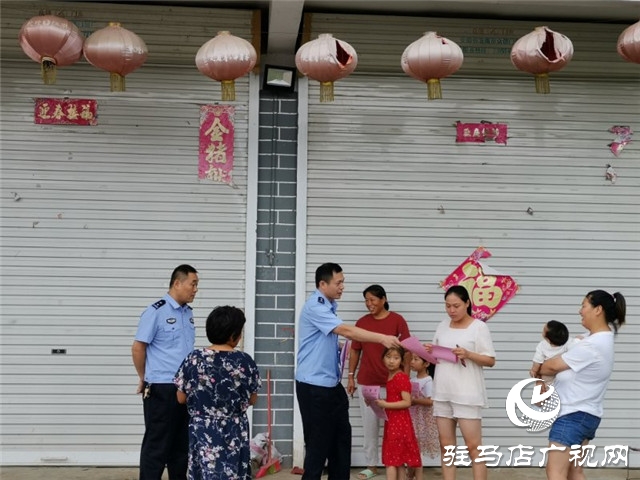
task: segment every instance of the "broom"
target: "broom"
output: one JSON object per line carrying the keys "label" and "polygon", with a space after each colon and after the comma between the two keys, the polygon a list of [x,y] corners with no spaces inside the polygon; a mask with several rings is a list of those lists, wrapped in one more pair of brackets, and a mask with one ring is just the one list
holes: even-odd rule
{"label": "broom", "polygon": [[274,474],[280,471],[281,467],[280,461],[277,459],[272,459],[272,441],[271,434],[272,436],[271,425],[272,420],[271,405],[271,388],[270,369],[267,372],[267,413],[268,417],[267,432],[268,442],[267,459],[264,465],[260,467],[256,475],[256,478],[261,478],[268,474]]}

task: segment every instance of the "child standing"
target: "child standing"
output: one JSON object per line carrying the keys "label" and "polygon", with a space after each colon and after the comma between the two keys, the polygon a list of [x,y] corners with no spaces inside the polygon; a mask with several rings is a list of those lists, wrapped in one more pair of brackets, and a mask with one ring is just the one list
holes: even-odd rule
{"label": "child standing", "polygon": [[214,309],[206,320],[206,333],[211,346],[194,350],[184,359],[173,381],[177,387],[178,402],[187,404],[189,415],[189,445],[188,478],[192,480],[215,480],[220,479],[251,480],[249,426],[246,410],[257,401],[257,392],[261,385],[258,368],[250,355],[235,349],[240,339],[242,330],[246,320],[244,314],[240,309],[230,306],[221,306]]}
{"label": "child standing", "polygon": [[383,357],[383,362],[389,372],[386,387],[387,396],[386,400],[377,400],[377,404],[386,410],[387,418],[384,427],[382,450],[382,461],[386,468],[386,480],[404,479],[404,465],[415,469],[415,480],[422,480],[423,476],[420,451],[413,427],[409,410],[411,403],[411,385],[409,377],[402,370],[402,364],[405,351],[402,347],[392,347],[384,350]]}
{"label": "child standing", "polygon": [[[416,372],[416,377],[410,381],[418,386],[414,388],[412,394],[410,412],[414,428],[421,454],[434,458],[440,454],[440,447],[438,437],[438,431],[436,421],[433,415],[433,402],[432,398],[433,381],[429,371],[434,368],[430,363],[414,353],[410,364],[412,370]],[[410,470],[408,476],[409,479],[415,478]]]}

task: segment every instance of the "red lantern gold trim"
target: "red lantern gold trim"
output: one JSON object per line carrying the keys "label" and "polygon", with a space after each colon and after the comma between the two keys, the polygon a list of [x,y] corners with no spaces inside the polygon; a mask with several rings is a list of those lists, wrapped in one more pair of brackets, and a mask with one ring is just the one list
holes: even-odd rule
{"label": "red lantern gold trim", "polygon": [[115,92],[121,92],[126,90],[125,76],[137,69],[145,62],[148,55],[148,50],[146,44],[139,36],[123,27],[117,22],[109,22],[108,26],[93,33],[86,41],[84,47],[84,55],[87,61],[94,66],[110,73],[110,91]]}
{"label": "red lantern gold trim", "polygon": [[517,40],[514,44],[511,51],[511,61],[517,69],[533,74],[535,78],[535,88],[537,93],[544,94],[550,93],[549,73],[562,69],[569,63],[573,55],[573,44],[569,38],[544,26],[536,27],[533,31]]}
{"label": "red lantern gold trim", "polygon": [[640,21],[639,21],[625,29],[620,35],[617,42],[617,52],[624,60],[636,63],[640,63]]}
{"label": "red lantern gold trim", "polygon": [[334,102],[334,82],[351,74],[357,66],[357,55],[355,50],[350,44],[334,38],[331,33],[320,34],[317,39],[307,42],[298,49],[295,60],[296,66],[301,73],[320,83],[320,102]]}
{"label": "red lantern gold trim", "polygon": [[34,16],[22,25],[19,34],[19,43],[25,54],[35,61],[41,63],[41,75],[45,84],[54,84],[56,80],[57,67],[72,65],[81,58],[84,38],[78,27],[68,20],[54,15]]}
{"label": "red lantern gold trim", "polygon": [[456,43],[433,32],[426,32],[421,38],[411,43],[404,51],[401,58],[401,67],[405,73],[427,84],[427,95],[429,100],[442,99],[442,92],[440,79],[455,73],[462,65],[464,58],[462,50]]}
{"label": "red lantern gold trim", "polygon": [[228,31],[220,31],[216,36],[201,46],[196,55],[196,66],[201,73],[221,83],[221,96],[223,101],[235,101],[235,79],[242,77],[251,71],[257,63],[257,52],[250,42],[242,38],[233,35]]}

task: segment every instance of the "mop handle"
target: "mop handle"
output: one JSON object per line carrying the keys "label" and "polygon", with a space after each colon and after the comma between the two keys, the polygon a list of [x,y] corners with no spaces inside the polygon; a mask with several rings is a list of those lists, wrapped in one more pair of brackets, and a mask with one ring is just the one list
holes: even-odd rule
{"label": "mop handle", "polygon": [[267,431],[269,446],[268,444],[267,457],[267,464],[269,464],[271,460],[272,451],[271,428],[271,389],[270,383],[271,383],[270,373],[270,369],[267,372],[267,408],[268,422],[267,427],[268,433]]}

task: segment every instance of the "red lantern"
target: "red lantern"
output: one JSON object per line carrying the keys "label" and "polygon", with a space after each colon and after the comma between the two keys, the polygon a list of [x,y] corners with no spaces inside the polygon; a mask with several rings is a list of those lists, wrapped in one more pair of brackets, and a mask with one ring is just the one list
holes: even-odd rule
{"label": "red lantern", "polygon": [[546,94],[550,93],[548,73],[560,70],[570,61],[573,55],[573,45],[569,38],[557,32],[553,31],[544,26],[534,28],[534,31],[522,37],[516,41],[511,50],[511,60],[514,66],[518,69],[535,75],[536,92]]}
{"label": "red lantern", "polygon": [[124,28],[118,22],[110,22],[108,26],[95,32],[86,39],[84,50],[84,56],[89,63],[98,68],[110,72],[110,85],[111,91],[125,91],[125,76],[134,71],[144,63],[148,55],[148,50],[144,41],[136,34]]}
{"label": "red lantern", "polygon": [[456,43],[433,32],[426,32],[421,38],[412,43],[404,50],[401,60],[402,69],[407,74],[419,80],[427,83],[428,95],[429,100],[442,98],[440,79],[455,73],[461,67],[464,58],[462,50]]}
{"label": "red lantern", "polygon": [[233,35],[228,31],[220,31],[216,36],[201,46],[196,55],[196,66],[201,73],[221,83],[221,93],[223,101],[235,101],[235,79],[242,77],[253,69],[257,61],[257,52],[251,43],[244,39]]}
{"label": "red lantern", "polygon": [[622,58],[629,62],[640,63],[640,21],[625,29],[620,35],[617,42],[617,51]]}
{"label": "red lantern", "polygon": [[301,73],[315,80],[320,82],[320,102],[334,102],[334,82],[351,74],[357,66],[357,55],[352,46],[345,42],[334,38],[331,34],[320,34],[318,39],[307,42],[298,49],[295,59],[296,66]]}
{"label": "red lantern", "polygon": [[45,84],[54,84],[56,80],[56,67],[67,66],[77,62],[81,57],[84,37],[78,28],[71,22],[63,18],[54,15],[35,16],[23,24],[19,33],[19,43],[23,50],[31,59],[40,63],[43,80]]}

